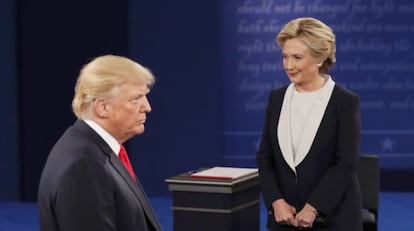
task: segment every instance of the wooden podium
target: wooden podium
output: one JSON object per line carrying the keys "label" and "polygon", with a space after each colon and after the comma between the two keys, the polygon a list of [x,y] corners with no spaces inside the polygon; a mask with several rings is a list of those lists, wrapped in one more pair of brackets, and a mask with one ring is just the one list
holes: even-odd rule
{"label": "wooden podium", "polygon": [[173,203],[172,207],[173,215],[174,231],[245,231],[260,230],[260,193],[258,173],[252,174],[248,176],[236,179],[217,179],[195,178],[186,173],[165,179],[172,193]]}

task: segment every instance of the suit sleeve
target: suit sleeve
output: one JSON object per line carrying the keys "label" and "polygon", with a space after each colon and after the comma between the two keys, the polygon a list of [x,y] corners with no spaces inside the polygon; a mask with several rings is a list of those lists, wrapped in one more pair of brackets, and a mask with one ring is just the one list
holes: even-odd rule
{"label": "suit sleeve", "polygon": [[317,185],[312,192],[308,200],[308,202],[326,214],[331,214],[340,202],[343,195],[350,185],[355,175],[357,161],[360,149],[360,114],[359,97],[355,95],[351,95],[351,97],[345,97],[345,100],[341,102],[343,105],[339,111],[338,120],[337,142],[335,162],[322,177]]}
{"label": "suit sleeve", "polygon": [[275,95],[273,91],[269,98],[265,116],[265,122],[263,130],[260,144],[259,149],[256,156],[256,160],[258,165],[262,193],[265,205],[267,209],[270,209],[273,202],[278,199],[283,198],[276,178],[275,172],[274,157],[272,152],[271,141],[271,133],[272,125],[271,127],[272,113],[272,107],[275,103],[273,99]]}
{"label": "suit sleeve", "polygon": [[116,231],[115,218],[115,210],[111,180],[109,178],[105,170],[103,163],[99,163],[96,159],[88,158],[84,158],[73,164],[64,175],[56,193],[55,205],[59,230],[64,231],[88,231],[92,230],[109,231]]}

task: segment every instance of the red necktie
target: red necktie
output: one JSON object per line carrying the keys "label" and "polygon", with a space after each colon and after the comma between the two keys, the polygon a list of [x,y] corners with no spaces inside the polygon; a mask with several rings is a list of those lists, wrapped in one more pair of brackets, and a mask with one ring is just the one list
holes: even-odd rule
{"label": "red necktie", "polygon": [[127,153],[125,148],[122,144],[121,147],[119,154],[119,157],[122,162],[129,173],[134,180],[136,183],[137,181],[137,179],[133,169]]}

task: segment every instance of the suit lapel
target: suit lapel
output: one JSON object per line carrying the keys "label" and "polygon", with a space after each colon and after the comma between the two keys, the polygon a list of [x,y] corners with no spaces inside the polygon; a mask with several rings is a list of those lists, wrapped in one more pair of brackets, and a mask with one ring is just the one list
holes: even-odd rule
{"label": "suit lapel", "polygon": [[111,162],[114,167],[119,174],[121,175],[125,182],[134,193],[136,197],[139,201],[143,208],[148,218],[156,229],[157,230],[161,230],[159,223],[156,217],[152,207],[140,183],[139,182],[135,182],[131,176],[125,168],[122,163],[116,155],[111,152],[110,159]]}
{"label": "suit lapel", "polygon": [[282,155],[284,159],[291,169],[296,173],[293,156],[292,143],[291,138],[290,117],[290,113],[291,97],[293,90],[293,84],[290,84],[287,89],[284,97],[280,114],[277,130],[277,136]]}
{"label": "suit lapel", "polygon": [[109,156],[110,161],[115,170],[121,175],[125,182],[134,193],[138,200],[142,206],[148,218],[155,228],[157,230],[161,230],[161,228],[150,203],[147,198],[143,189],[139,182],[135,182],[118,157],[100,136],[91,128],[83,121],[77,120],[74,126],[78,129],[82,130],[84,132],[88,133],[89,136],[96,141],[96,142],[105,154]]}

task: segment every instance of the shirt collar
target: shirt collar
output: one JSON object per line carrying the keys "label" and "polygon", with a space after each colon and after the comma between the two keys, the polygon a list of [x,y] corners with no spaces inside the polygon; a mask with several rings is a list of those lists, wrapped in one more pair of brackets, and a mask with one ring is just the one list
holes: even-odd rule
{"label": "shirt collar", "polygon": [[113,152],[117,155],[118,155],[121,146],[115,138],[107,132],[104,128],[94,121],[89,119],[83,121],[90,126],[104,141],[108,144]]}

